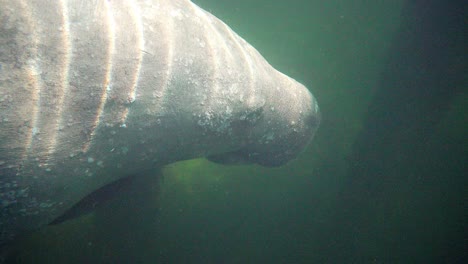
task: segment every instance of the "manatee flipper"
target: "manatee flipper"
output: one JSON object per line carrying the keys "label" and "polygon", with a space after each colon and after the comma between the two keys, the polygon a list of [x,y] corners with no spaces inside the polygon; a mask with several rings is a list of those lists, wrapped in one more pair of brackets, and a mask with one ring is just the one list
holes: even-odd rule
{"label": "manatee flipper", "polygon": [[[125,194],[119,195],[95,212],[93,220],[95,233],[94,234],[96,244],[105,244],[107,248],[112,252],[116,252],[109,260],[110,263],[144,263],[148,261],[147,257],[158,243],[161,235],[160,230],[165,228],[160,223],[164,221],[163,210],[160,206],[161,186],[164,180],[164,176],[161,169],[148,173],[140,174],[133,180],[129,190]],[[142,254],[142,249],[145,245],[152,249]],[[156,253],[160,250],[154,250]]]}
{"label": "manatee flipper", "polygon": [[127,194],[131,192],[131,187],[133,183],[136,176],[132,174],[131,176],[125,177],[102,187],[88,195],[81,200],[69,209],[63,214],[50,223],[48,225],[56,225],[75,218],[88,214],[104,206],[120,195],[127,196]]}
{"label": "manatee flipper", "polygon": [[159,170],[156,172],[146,172],[151,177],[157,177],[156,181],[151,181],[157,186],[150,186],[140,179],[142,178],[146,178],[141,175],[131,175],[108,184],[100,188],[86,196],[60,216],[50,223],[48,225],[56,225],[64,222],[90,213],[96,210],[100,210],[105,207],[115,202],[118,203],[118,197],[124,197],[127,199],[134,199],[139,196],[139,193],[153,191],[158,193],[159,185]]}

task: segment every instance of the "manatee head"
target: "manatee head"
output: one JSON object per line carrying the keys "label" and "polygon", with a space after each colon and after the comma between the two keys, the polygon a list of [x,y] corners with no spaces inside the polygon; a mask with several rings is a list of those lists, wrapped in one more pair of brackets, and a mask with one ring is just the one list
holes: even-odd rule
{"label": "manatee head", "polygon": [[248,140],[244,146],[237,150],[225,153],[209,156],[208,159],[214,162],[225,164],[249,164],[253,163],[268,167],[277,167],[285,164],[297,157],[308,145],[313,138],[319,126],[321,119],[321,114],[316,100],[306,87],[293,79],[281,74],[280,83],[271,84],[271,86],[263,87],[263,92],[261,98],[257,97],[254,109],[249,114],[249,125]]}

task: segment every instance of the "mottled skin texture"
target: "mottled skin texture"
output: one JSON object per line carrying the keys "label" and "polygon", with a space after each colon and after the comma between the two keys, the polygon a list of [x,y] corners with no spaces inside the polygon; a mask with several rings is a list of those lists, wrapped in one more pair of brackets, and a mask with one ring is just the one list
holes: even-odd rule
{"label": "mottled skin texture", "polygon": [[302,85],[272,68],[257,51],[219,20],[187,0],[113,1],[66,0],[60,1],[0,0],[0,243],[4,243],[22,231],[34,229],[51,222],[74,204],[93,191],[120,178],[180,160],[210,156],[215,161],[255,163],[266,166],[279,166],[296,157],[312,138],[320,122],[318,106],[310,92]]}

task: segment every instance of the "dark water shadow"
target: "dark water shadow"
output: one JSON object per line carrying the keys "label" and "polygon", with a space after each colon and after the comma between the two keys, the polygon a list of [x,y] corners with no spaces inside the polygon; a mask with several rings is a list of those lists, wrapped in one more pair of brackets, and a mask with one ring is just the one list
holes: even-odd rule
{"label": "dark water shadow", "polygon": [[[467,134],[465,121],[447,115],[453,103],[467,87],[466,32],[466,1],[418,1],[408,1],[404,9],[402,24],[388,55],[388,61],[383,71],[375,97],[370,105],[364,128],[354,145],[347,182],[340,196],[340,206],[336,213],[335,220],[330,224],[332,231],[327,235],[329,255],[334,263],[456,263],[466,258],[465,252],[466,216],[463,200],[465,196],[466,177],[465,164],[467,160],[466,141],[463,137],[449,136],[457,134]],[[443,127],[446,119],[453,119],[452,127]]]}

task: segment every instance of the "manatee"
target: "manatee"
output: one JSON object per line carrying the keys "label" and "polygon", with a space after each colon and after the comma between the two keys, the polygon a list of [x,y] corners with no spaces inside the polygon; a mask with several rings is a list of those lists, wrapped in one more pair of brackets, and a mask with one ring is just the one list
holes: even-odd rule
{"label": "manatee", "polygon": [[131,175],[154,169],[173,162],[202,157],[225,164],[257,164],[270,167],[281,166],[299,155],[312,139],[320,123],[320,113],[316,100],[303,85],[274,69],[256,50],[221,21],[188,0],[130,0],[108,1],[63,0],[59,1],[35,0],[0,0],[0,243],[6,243],[19,234],[52,223],[81,200],[101,188]]}

